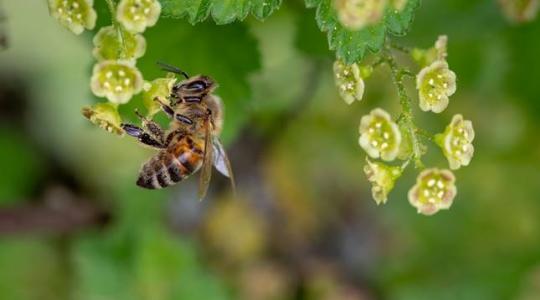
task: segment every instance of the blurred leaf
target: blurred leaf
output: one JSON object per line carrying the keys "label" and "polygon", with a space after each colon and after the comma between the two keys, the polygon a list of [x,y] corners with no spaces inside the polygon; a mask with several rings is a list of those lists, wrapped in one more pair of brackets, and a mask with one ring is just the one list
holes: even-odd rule
{"label": "blurred leaf", "polygon": [[226,291],[221,283],[212,276],[206,273],[198,261],[196,249],[192,243],[170,235],[161,228],[155,227],[144,230],[137,248],[137,253],[135,257],[135,268],[137,276],[136,286],[143,298],[155,300],[164,299],[173,299],[194,300],[205,299],[209,300],[226,299]]}
{"label": "blurred leaf", "polygon": [[269,16],[273,12],[278,9],[281,4],[282,0],[193,0],[160,0],[163,7],[162,11],[162,15],[166,17],[177,18],[187,18],[192,25],[203,21],[211,14],[217,24],[225,24],[230,23],[236,20],[242,20],[246,18],[248,14],[254,15],[257,19],[262,20]]}
{"label": "blurred leaf", "polygon": [[0,244],[0,300],[33,300],[37,299],[44,300],[52,300],[67,299],[66,279],[63,267],[63,261],[51,244],[37,239],[1,239]]}
{"label": "blurred leaf", "polygon": [[415,10],[420,5],[420,0],[408,0],[406,6],[399,12],[392,9],[387,9],[384,17],[384,21],[357,31],[351,31],[343,27],[339,22],[333,4],[333,0],[306,0],[306,7],[316,7],[317,11],[316,16],[317,24],[322,31],[327,32],[329,48],[336,51],[336,56],[349,64],[360,61],[366,55],[368,50],[372,52],[377,52],[382,48],[386,32],[395,35],[401,36],[406,34],[409,27],[413,20]]}
{"label": "blurred leaf", "polygon": [[4,129],[0,129],[0,164],[2,172],[9,176],[3,176],[0,182],[0,204],[15,202],[29,196],[33,188],[40,176],[40,172],[42,168],[41,163],[39,159],[40,155],[34,150],[35,148],[26,141],[23,136],[19,135],[14,131]]}
{"label": "blurred leaf", "polygon": [[[249,116],[247,109],[251,102],[251,90],[247,79],[249,75],[260,68],[260,60],[256,41],[248,32],[243,24],[234,24],[227,26],[218,26],[207,22],[195,26],[191,26],[180,20],[168,19],[162,19],[157,27],[146,30],[145,35],[148,45],[146,55],[138,62],[138,66],[143,73],[146,80],[162,77],[166,74],[156,66],[156,61],[163,61],[180,67],[191,75],[200,74],[208,75],[215,79],[219,85],[215,93],[222,98],[225,110],[224,130],[222,134],[222,140],[226,143],[232,140]],[[132,102],[139,102],[135,98]]]}

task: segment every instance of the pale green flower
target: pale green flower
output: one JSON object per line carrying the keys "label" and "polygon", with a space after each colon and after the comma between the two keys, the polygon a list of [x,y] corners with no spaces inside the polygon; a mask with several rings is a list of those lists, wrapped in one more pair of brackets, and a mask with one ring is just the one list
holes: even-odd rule
{"label": "pale green flower", "polygon": [[398,154],[402,138],[401,133],[396,123],[392,121],[390,115],[385,111],[379,108],[376,108],[370,112],[370,114],[362,117],[359,129],[360,133],[359,144],[365,150],[367,154],[373,158],[380,158],[386,161],[394,160]]}
{"label": "pale green flower", "polygon": [[540,8],[540,0],[499,0],[503,12],[508,19],[513,22],[517,23],[521,23],[533,21],[536,17]]}
{"label": "pale green flower", "polygon": [[151,82],[145,82],[143,86],[143,103],[147,109],[149,118],[155,114],[160,111],[160,106],[159,102],[155,101],[156,96],[159,100],[168,104],[168,99],[172,88],[176,81],[176,76],[170,72],[166,78],[160,78],[156,79]]}
{"label": "pale green flower", "polygon": [[455,178],[452,172],[448,170],[440,170],[436,168],[423,170],[417,178],[416,184],[409,190],[408,197],[410,204],[416,208],[419,214],[432,215],[442,209],[449,209],[457,192],[455,184]]}
{"label": "pale green flower", "polygon": [[446,61],[441,60],[437,60],[430,65],[422,69],[418,75],[417,74],[416,86],[419,92],[419,106],[424,111],[432,111],[436,113],[439,113],[445,110],[449,102],[449,97],[455,93],[456,89],[456,76],[454,72],[449,69]]}
{"label": "pale green flower", "polygon": [[350,104],[355,101],[360,101],[363,97],[365,85],[363,80],[361,74],[358,64],[346,65],[341,60],[336,60],[333,67],[334,71],[335,82],[338,89],[340,95],[344,101],[348,104]]}
{"label": "pale green flower", "polygon": [[399,11],[403,10],[406,5],[408,1],[409,0],[391,0],[391,5],[395,10]]}
{"label": "pale green flower", "polygon": [[386,203],[388,194],[393,188],[395,183],[396,179],[400,177],[402,170],[400,167],[390,166],[380,162],[374,162],[366,158],[367,163],[364,167],[364,171],[366,175],[368,180],[372,183],[372,196],[378,205]]}
{"label": "pale green flower", "polygon": [[122,30],[123,45],[119,42],[117,30],[112,26],[101,27],[98,33],[94,36],[93,41],[94,46],[93,53],[94,57],[98,60],[111,60],[123,58],[124,59],[136,59],[141,57],[144,55],[146,48],[146,42],[144,38],[141,34],[135,34]]}
{"label": "pale green flower", "polygon": [[351,30],[359,30],[369,25],[375,24],[382,20],[384,13],[386,4],[386,0],[334,0],[334,4],[340,23],[345,27]]}
{"label": "pale green flower", "polygon": [[75,34],[80,34],[86,29],[93,29],[95,25],[97,16],[93,6],[93,0],[48,0],[50,15],[58,20],[62,25],[66,27]]}
{"label": "pale green flower", "polygon": [[444,132],[436,135],[435,138],[436,143],[440,146],[443,151],[443,153],[448,160],[450,168],[453,170],[458,169],[462,166],[468,166],[474,153],[474,146],[472,145],[475,135],[471,120],[463,120],[462,115],[458,114],[453,116],[451,123],[446,128]]}
{"label": "pale green flower", "polygon": [[157,0],[121,0],[117,8],[117,19],[128,31],[135,32],[143,32],[148,27],[154,26],[159,18],[161,11],[161,3]]}
{"label": "pale green flower", "polygon": [[119,114],[115,105],[111,103],[99,103],[91,107],[83,107],[82,112],[83,116],[90,120],[94,124],[107,131],[119,135],[123,135],[124,131],[121,127],[122,120]]}
{"label": "pale green flower", "polygon": [[93,73],[91,80],[91,90],[96,96],[105,97],[110,101],[117,104],[122,104],[126,103],[131,99],[133,95],[138,93],[142,90],[143,82],[142,73],[134,66],[134,62],[130,61],[118,61],[108,60],[100,62],[94,66]]}

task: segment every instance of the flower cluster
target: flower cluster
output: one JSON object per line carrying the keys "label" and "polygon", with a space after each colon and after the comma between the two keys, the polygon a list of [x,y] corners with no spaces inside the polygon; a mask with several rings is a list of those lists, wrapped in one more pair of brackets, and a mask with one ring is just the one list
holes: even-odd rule
{"label": "flower cluster", "polygon": [[[158,0],[122,0],[115,8],[114,1],[107,1],[112,18],[112,24],[101,28],[93,39],[94,48],[92,52],[97,61],[94,66],[90,82],[90,87],[93,94],[99,97],[105,97],[110,103],[100,103],[92,107],[85,107],[82,111],[83,115],[93,123],[106,130],[118,134],[124,134],[120,127],[121,119],[117,111],[118,105],[127,103],[135,95],[142,91],[144,83],[143,76],[136,66],[136,60],[144,55],[146,48],[146,41],[141,33],[148,27],[155,25],[161,12],[161,6]],[[65,24],[69,24],[69,28],[76,33],[82,32],[83,28],[89,29],[94,27],[96,14],[92,7],[92,0],[49,0],[51,14]],[[154,83],[146,83],[149,92],[167,94]],[[149,114],[155,113],[156,103],[146,105],[149,109]],[[165,85],[170,89],[170,84]],[[149,102],[145,100],[145,105]]]}
{"label": "flower cluster", "polygon": [[82,33],[86,29],[93,29],[95,25],[97,16],[93,6],[93,0],[48,0],[50,15],[55,18],[64,26],[77,35]]}
{"label": "flower cluster", "polygon": [[[385,203],[396,182],[411,161],[415,166],[424,170],[418,175],[416,184],[408,192],[409,203],[421,214],[432,215],[443,209],[449,209],[457,192],[454,175],[450,170],[433,168],[424,169],[421,157],[426,153],[427,147],[419,138],[433,141],[441,148],[451,170],[455,170],[470,163],[474,152],[473,142],[474,132],[471,121],[463,119],[462,115],[455,115],[450,123],[442,133],[432,136],[416,126],[413,122],[411,104],[402,81],[402,74],[413,74],[399,65],[390,53],[378,60],[389,65],[400,94],[403,111],[395,121],[388,112],[378,107],[361,118],[359,144],[370,158],[383,160],[377,161],[366,158],[365,175],[372,186],[371,190],[373,198],[377,204]],[[416,77],[420,110],[441,113],[449,105],[449,97],[456,92],[456,74],[449,69],[447,61],[447,36],[440,36],[433,47],[427,50],[415,49],[410,52],[412,58],[420,64],[421,69]],[[358,64],[346,65],[339,61],[334,64],[334,72],[337,86],[343,99],[349,104],[355,100],[360,100],[364,89],[362,72]],[[402,165],[388,165],[396,159],[403,160]],[[357,93],[360,87],[362,93]]]}

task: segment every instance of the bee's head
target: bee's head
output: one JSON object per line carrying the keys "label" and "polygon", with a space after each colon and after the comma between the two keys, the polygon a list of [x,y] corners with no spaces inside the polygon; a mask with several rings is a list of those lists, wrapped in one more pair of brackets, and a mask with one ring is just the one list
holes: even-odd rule
{"label": "bee's head", "polygon": [[171,94],[171,98],[177,101],[173,102],[201,102],[207,95],[212,93],[216,89],[217,85],[214,80],[207,76],[202,75],[198,75],[189,78],[176,84],[172,87]]}

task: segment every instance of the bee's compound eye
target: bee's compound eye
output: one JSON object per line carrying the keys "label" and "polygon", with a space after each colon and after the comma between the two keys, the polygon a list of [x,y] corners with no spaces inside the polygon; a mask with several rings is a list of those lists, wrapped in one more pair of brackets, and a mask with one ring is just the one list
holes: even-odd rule
{"label": "bee's compound eye", "polygon": [[187,89],[193,90],[200,91],[204,90],[207,87],[205,82],[201,80],[197,80],[197,81],[192,82],[187,85]]}

